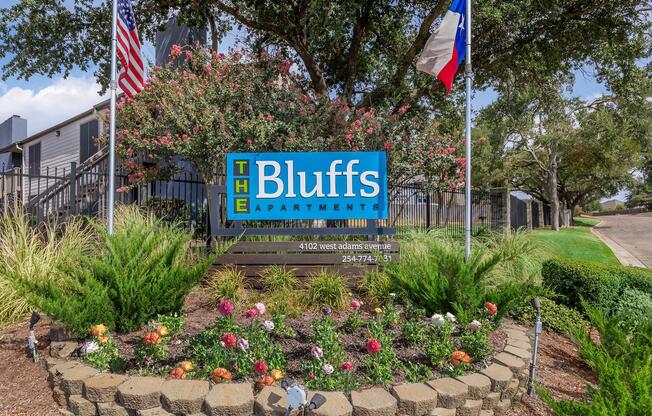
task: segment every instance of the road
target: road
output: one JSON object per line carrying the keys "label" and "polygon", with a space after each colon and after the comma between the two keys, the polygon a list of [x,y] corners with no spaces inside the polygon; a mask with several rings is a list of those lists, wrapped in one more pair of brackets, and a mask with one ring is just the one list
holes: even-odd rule
{"label": "road", "polygon": [[597,217],[602,221],[596,226],[594,230],[612,250],[623,264],[641,267],[652,268],[652,217],[651,213],[647,213],[636,215],[618,215]]}

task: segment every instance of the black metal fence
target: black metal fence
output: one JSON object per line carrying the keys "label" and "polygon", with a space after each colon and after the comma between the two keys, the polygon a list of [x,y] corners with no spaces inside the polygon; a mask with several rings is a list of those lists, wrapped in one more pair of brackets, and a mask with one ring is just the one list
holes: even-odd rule
{"label": "black metal fence", "polygon": [[[21,206],[38,222],[57,220],[80,215],[106,219],[108,186],[108,159],[99,155],[96,160],[91,160],[79,165],[73,163],[67,168],[45,168],[38,172],[16,169],[0,173],[0,208],[11,206]],[[215,211],[213,218],[221,228],[256,229],[287,228],[301,229],[319,227],[357,229],[364,235],[363,229],[376,228],[393,229],[400,233],[416,230],[441,229],[450,234],[457,235],[464,234],[464,191],[429,191],[417,184],[391,189],[389,197],[389,218],[372,223],[366,220],[306,221],[254,221],[230,222],[225,216],[223,186],[217,201],[212,207]],[[165,181],[158,181],[125,189],[129,178],[119,171],[116,175],[116,187],[121,191],[116,194],[116,202],[126,204],[137,204],[166,220],[178,222],[195,231],[198,238],[207,238],[210,232],[209,221],[209,193],[201,177],[194,173],[182,172]],[[503,191],[491,192],[473,191],[472,196],[472,231],[476,234],[489,229],[499,229],[506,224],[504,216],[507,193]]]}

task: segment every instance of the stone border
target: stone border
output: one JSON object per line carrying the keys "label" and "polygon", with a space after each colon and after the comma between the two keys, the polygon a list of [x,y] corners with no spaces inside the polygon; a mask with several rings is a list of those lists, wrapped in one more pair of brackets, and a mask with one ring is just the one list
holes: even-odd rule
{"label": "stone border", "polygon": [[[210,416],[269,416],[283,415],[287,409],[284,390],[277,386],[264,387],[256,396],[252,383],[230,383],[213,385],[203,380],[181,380],[102,373],[77,361],[60,359],[71,347],[65,343],[52,342],[50,356],[45,359],[49,375],[48,379],[55,401],[67,410],[61,410],[65,415],[92,416],[156,416],[173,415]],[[457,377],[440,378],[423,383],[405,383],[384,388],[376,387],[354,391],[348,396],[341,392],[310,392],[310,396],[321,394],[327,399],[325,405],[307,414],[323,416],[488,416],[505,414],[514,402],[520,401],[525,394],[528,380],[532,333],[523,327],[512,323],[505,323],[501,328],[507,335],[506,349],[494,356],[490,365],[479,372]]]}

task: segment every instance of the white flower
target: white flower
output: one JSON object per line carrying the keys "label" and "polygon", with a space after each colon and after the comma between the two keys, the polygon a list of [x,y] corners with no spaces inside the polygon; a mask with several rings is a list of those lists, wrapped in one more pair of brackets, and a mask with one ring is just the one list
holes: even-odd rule
{"label": "white flower", "polygon": [[446,320],[450,321],[451,322],[456,322],[456,318],[455,317],[452,313],[448,312],[447,312],[445,316]]}
{"label": "white flower", "polygon": [[275,327],[275,325],[273,321],[269,320],[265,320],[263,323],[263,327],[269,332],[273,331]]}
{"label": "white flower", "polygon": [[237,345],[240,349],[245,350],[246,350],[250,347],[249,346],[248,340],[242,338],[237,341]]}
{"label": "white flower", "polygon": [[435,313],[431,318],[431,320],[432,324],[438,327],[440,327],[444,325],[445,324],[445,320],[443,315]]}
{"label": "white flower", "polygon": [[259,315],[261,315],[265,314],[266,310],[266,308],[264,304],[259,302],[254,305],[255,309],[257,310]]}
{"label": "white flower", "polygon": [[324,372],[329,375],[333,373],[334,371],[334,367],[330,364],[326,363],[328,364],[324,364],[323,367]]}
{"label": "white flower", "polygon": [[88,354],[96,352],[100,349],[100,347],[96,342],[92,341],[84,344],[81,349],[81,353]]}
{"label": "white flower", "polygon": [[316,346],[315,346],[311,348],[311,353],[315,358],[319,359],[323,357],[323,351],[320,347]]}
{"label": "white flower", "polygon": [[475,331],[481,327],[481,323],[475,319],[468,324],[468,329],[472,331]]}

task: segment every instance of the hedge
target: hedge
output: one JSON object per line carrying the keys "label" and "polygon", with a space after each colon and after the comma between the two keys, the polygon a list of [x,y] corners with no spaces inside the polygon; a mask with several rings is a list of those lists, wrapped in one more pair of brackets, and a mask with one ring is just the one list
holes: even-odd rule
{"label": "hedge", "polygon": [[638,290],[652,296],[652,271],[635,267],[607,266],[586,262],[574,261],[562,259],[551,259],[543,262],[542,273],[544,284],[560,296],[556,299],[562,304],[582,310],[581,305],[581,298],[604,311],[608,312],[612,311],[625,290],[629,288]]}

